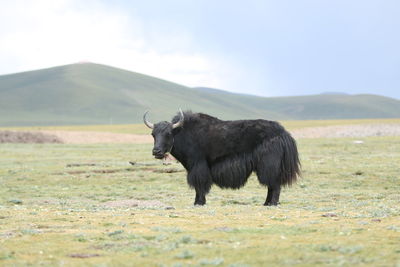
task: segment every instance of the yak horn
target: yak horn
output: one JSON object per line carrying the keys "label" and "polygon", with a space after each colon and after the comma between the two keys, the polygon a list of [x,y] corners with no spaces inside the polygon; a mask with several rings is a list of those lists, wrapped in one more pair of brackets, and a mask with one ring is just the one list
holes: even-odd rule
{"label": "yak horn", "polygon": [[184,117],[183,113],[181,109],[179,109],[180,113],[181,116],[179,121],[176,123],[172,125],[173,130],[174,129],[182,126],[184,121]]}
{"label": "yak horn", "polygon": [[144,114],[143,119],[144,123],[148,128],[152,129],[154,128],[154,124],[150,122],[146,119],[146,116],[149,111],[146,111]]}

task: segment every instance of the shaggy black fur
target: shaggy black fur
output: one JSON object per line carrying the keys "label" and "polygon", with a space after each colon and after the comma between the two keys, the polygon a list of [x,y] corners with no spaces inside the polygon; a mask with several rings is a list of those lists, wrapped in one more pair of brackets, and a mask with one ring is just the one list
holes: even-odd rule
{"label": "shaggy black fur", "polygon": [[248,178],[253,171],[257,174],[260,183],[268,187],[268,193],[264,205],[278,205],[281,186],[292,184],[300,174],[300,165],[296,143],[289,133],[277,122],[264,120],[249,120],[223,121],[211,116],[200,113],[185,112],[183,126],[173,129],[172,124],[178,122],[181,115],[176,115],[171,122],[162,122],[155,124],[152,134],[155,142],[153,152],[156,158],[163,158],[169,152],[180,161],[187,171],[187,183],[196,190],[195,205],[203,205],[207,202],[205,196],[209,191],[213,183],[223,188],[230,188],[237,189],[245,185]]}

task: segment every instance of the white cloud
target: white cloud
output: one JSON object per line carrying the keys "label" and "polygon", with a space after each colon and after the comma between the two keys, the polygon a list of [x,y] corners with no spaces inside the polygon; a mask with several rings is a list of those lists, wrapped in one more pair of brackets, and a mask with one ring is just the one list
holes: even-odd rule
{"label": "white cloud", "polygon": [[[73,63],[81,61],[89,61],[118,67],[154,76],[190,86],[196,86],[200,85],[221,88],[227,87],[222,78],[225,74],[226,64],[222,61],[194,51],[190,51],[191,37],[188,33],[160,34],[162,40],[156,38],[158,43],[154,44],[145,38],[148,34],[142,22],[126,11],[101,4],[95,1],[83,4],[73,0],[53,1],[49,0],[27,1],[20,1],[3,2],[0,12],[0,74],[10,73]],[[169,42],[168,49],[160,49],[159,41]],[[174,50],[174,44],[178,44]]]}

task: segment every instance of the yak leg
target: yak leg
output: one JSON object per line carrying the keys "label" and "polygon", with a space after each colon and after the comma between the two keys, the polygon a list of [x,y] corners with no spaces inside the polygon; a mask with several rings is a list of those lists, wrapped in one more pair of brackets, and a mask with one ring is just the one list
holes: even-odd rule
{"label": "yak leg", "polygon": [[200,190],[196,188],[196,193],[194,205],[204,205],[206,204],[206,200],[205,193]]}
{"label": "yak leg", "polygon": [[268,187],[268,192],[266,200],[264,205],[268,206],[277,205],[279,204],[279,200],[281,184],[280,182],[281,168],[280,169],[281,163],[281,157],[282,156],[270,153],[266,153],[261,156],[256,168],[256,172],[260,183]]}
{"label": "yak leg", "polygon": [[210,171],[206,161],[202,161],[194,165],[192,169],[188,172],[188,182],[190,186],[195,188],[196,194],[194,205],[205,205],[206,203],[206,198],[205,196],[209,191],[211,187],[212,181]]}
{"label": "yak leg", "polygon": [[268,192],[266,200],[264,204],[266,206],[275,206],[279,204],[279,200],[280,192],[281,191],[280,186],[276,187],[268,187]]}

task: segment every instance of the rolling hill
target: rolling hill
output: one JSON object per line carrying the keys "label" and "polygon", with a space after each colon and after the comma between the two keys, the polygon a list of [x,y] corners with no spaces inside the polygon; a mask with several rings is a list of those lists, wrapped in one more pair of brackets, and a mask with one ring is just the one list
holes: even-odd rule
{"label": "rolling hill", "polygon": [[153,77],[108,66],[90,63],[68,65],[26,72],[0,76],[0,126],[63,125],[81,124],[140,123],[145,110],[151,110],[150,119],[154,121],[163,120],[168,120],[176,113],[178,108],[209,113],[224,119],[264,118],[269,119],[328,119],[351,118],[388,118],[400,116],[400,100],[374,95],[323,94],[319,95],[269,98],[242,94],[237,94],[210,88],[191,88]]}

